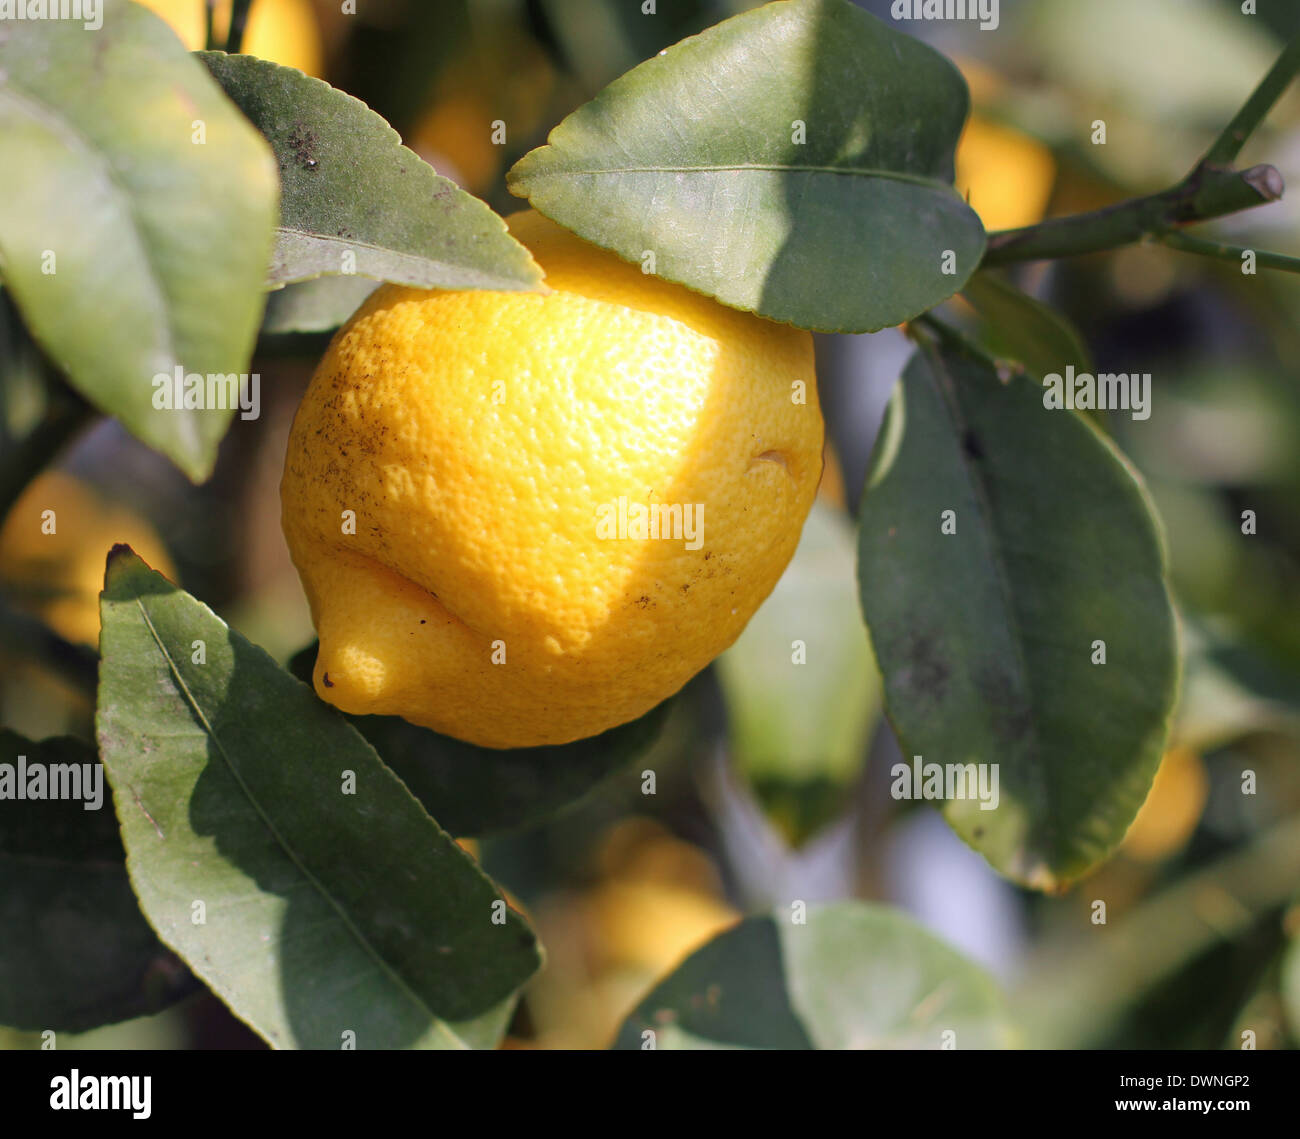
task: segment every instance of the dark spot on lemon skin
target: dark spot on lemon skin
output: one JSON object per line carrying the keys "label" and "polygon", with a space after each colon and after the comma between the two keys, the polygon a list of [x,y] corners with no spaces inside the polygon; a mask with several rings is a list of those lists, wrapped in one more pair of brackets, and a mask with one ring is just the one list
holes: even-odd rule
{"label": "dark spot on lemon skin", "polygon": [[322,677],[322,682],[325,687],[330,688],[334,686],[333,682],[329,678],[328,673],[324,673]]}

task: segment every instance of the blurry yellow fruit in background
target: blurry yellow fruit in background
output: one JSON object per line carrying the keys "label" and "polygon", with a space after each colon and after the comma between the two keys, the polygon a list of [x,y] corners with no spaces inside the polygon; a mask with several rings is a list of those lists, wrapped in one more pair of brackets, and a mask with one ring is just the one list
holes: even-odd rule
{"label": "blurry yellow fruit in background", "polygon": [[1208,796],[1208,778],[1203,762],[1197,754],[1186,748],[1174,748],[1165,754],[1147,798],[1127,834],[1121,849],[1130,856],[1143,861],[1155,861],[1177,852],[1188,840],[1198,824]]}
{"label": "blurry yellow fruit in background", "polygon": [[[310,0],[256,0],[252,7],[242,43],[242,52],[298,69],[317,77],[321,75],[323,61],[321,37]],[[204,49],[204,0],[137,0],[169,22],[189,51]],[[232,5],[231,0],[218,0],[213,18],[217,43],[224,44],[229,24]]]}
{"label": "blurry yellow fruit in background", "polygon": [[416,126],[408,141],[411,148],[444,176],[450,178],[463,188],[481,194],[501,170],[503,150],[491,141],[493,115],[491,106],[474,91],[444,93]]}
{"label": "blurry yellow fruit in background", "polygon": [[986,230],[1012,229],[1034,224],[1042,219],[1052,191],[1056,170],[1052,153],[1033,138],[1013,128],[995,123],[978,115],[972,115],[958,145],[955,161],[957,189],[981,218]]}
{"label": "blurry yellow fruit in background", "polygon": [[8,602],[42,619],[65,640],[97,648],[100,626],[98,595],[102,588],[107,554],[115,543],[128,543],[153,568],[174,581],[177,573],[160,538],[150,524],[134,512],[101,496],[92,487],[61,471],[47,471],[36,478],[19,497],[0,528],[0,587]]}
{"label": "blurry yellow fruit in background", "polygon": [[545,52],[531,39],[503,34],[485,46],[452,63],[438,79],[428,108],[409,133],[405,143],[439,172],[473,193],[484,194],[502,171],[508,149],[521,150],[548,107],[557,76]]}
{"label": "blurry yellow fruit in background", "polygon": [[617,824],[606,834],[596,860],[601,879],[584,891],[551,898],[538,911],[538,928],[549,954],[546,968],[529,990],[527,1000],[540,1048],[607,1048],[622,1020],[651,987],[691,953],[738,920],[741,915],[724,900],[715,864],[703,850],[670,834],[658,822],[632,817]]}

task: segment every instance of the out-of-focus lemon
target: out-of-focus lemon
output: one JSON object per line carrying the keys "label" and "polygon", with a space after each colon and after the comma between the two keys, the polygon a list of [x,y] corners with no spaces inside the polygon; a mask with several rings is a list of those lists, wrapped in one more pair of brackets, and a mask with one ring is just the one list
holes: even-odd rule
{"label": "out-of-focus lemon", "polygon": [[480,49],[471,49],[439,77],[428,107],[407,136],[406,143],[439,172],[473,193],[484,194],[500,174],[510,143],[518,148],[538,126],[556,84],[556,75],[545,52],[532,40],[521,36],[502,35]]}
{"label": "out-of-focus lemon", "polygon": [[647,819],[628,819],[614,826],[604,839],[595,862],[601,878],[586,890],[552,897],[538,911],[538,927],[548,951],[547,967],[528,991],[528,1008],[537,1032],[536,1045],[545,1048],[605,1048],[622,1021],[649,989],[689,954],[739,920],[740,914],[723,899],[717,871],[707,853]]}
{"label": "out-of-focus lemon", "polygon": [[1173,748],[1165,754],[1147,798],[1126,835],[1121,849],[1131,857],[1144,861],[1154,861],[1173,855],[1187,842],[1200,820],[1208,796],[1208,778],[1203,762],[1195,752],[1185,748]]}
{"label": "out-of-focus lemon", "polygon": [[1039,142],[1022,132],[977,115],[971,115],[956,151],[956,187],[980,217],[986,230],[993,231],[1031,225],[1041,221],[1052,191],[1056,169],[1052,153]]}
{"label": "out-of-focus lemon", "polygon": [[[242,52],[301,70],[318,78],[324,65],[320,32],[310,0],[254,0],[241,46]],[[204,49],[204,0],[138,0],[168,22],[189,51]],[[218,0],[214,15],[214,26],[218,44],[223,44],[229,27],[232,5],[231,0]]]}
{"label": "out-of-focus lemon", "polygon": [[99,595],[102,588],[107,554],[115,543],[128,543],[152,567],[173,580],[177,573],[162,541],[149,523],[132,511],[106,499],[88,485],[61,471],[47,471],[36,478],[16,501],[0,529],[0,588],[14,605],[40,618],[67,641],[96,647],[100,628]]}

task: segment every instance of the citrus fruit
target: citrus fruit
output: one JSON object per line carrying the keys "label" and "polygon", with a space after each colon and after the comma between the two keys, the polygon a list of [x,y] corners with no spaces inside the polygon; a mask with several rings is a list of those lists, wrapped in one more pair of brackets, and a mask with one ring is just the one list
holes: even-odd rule
{"label": "citrus fruit", "polygon": [[[241,46],[241,52],[301,70],[319,78],[323,66],[321,37],[310,0],[256,0],[251,9]],[[189,50],[200,50],[205,47],[204,0],[139,0],[168,23]],[[218,43],[224,45],[232,8],[231,0],[218,0],[213,21]]]}
{"label": "citrus fruit", "polygon": [[955,185],[979,216],[986,230],[1014,229],[1034,224],[1042,219],[1050,198],[1056,174],[1055,161],[1049,149],[1027,134],[973,113],[957,146],[955,158]]}
{"label": "citrus fruit", "polygon": [[634,719],[671,695],[735,639],[792,557],[821,474],[823,434],[809,333],[722,306],[583,241],[530,210],[507,223],[545,270],[549,292],[430,291],[388,285],[377,290],[332,341],[294,418],[281,488],[283,528],[321,640],[313,678],[319,696],[350,713],[394,715],[485,747],[516,747],[569,742]]}
{"label": "citrus fruit", "polygon": [[38,617],[67,641],[97,647],[100,628],[99,594],[103,586],[106,556],[115,543],[128,543],[151,566],[173,580],[176,572],[163,544],[152,525],[132,511],[105,498],[87,484],[61,471],[50,469],[33,480],[16,501],[0,529],[0,588],[17,606]]}

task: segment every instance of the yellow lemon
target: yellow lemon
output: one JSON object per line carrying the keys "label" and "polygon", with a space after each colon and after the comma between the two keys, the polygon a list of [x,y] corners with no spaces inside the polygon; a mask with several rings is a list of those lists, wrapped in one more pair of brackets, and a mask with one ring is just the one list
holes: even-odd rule
{"label": "yellow lemon", "polygon": [[100,628],[99,595],[102,588],[107,554],[115,543],[128,543],[149,565],[173,580],[177,575],[163,544],[150,524],[132,511],[104,499],[88,485],[61,471],[53,470],[39,475],[18,498],[0,529],[0,588],[17,606],[39,617],[65,640],[97,647]]}
{"label": "yellow lemon", "polygon": [[731,643],[775,584],[793,554],[821,474],[823,434],[809,333],[727,308],[594,247],[530,210],[509,219],[510,229],[545,269],[550,292],[430,291],[391,286],[379,288],[333,340],[295,416],[282,483],[283,526],[321,641],[313,680],[320,697],[351,713],[390,714],[484,746],[513,747],[571,742],[636,718],[676,691]]}
{"label": "yellow lemon", "polygon": [[955,156],[956,188],[967,198],[988,231],[1017,228],[1034,224],[1042,219],[1052,191],[1056,173],[1055,162],[1050,150],[1027,134],[973,114],[960,140]]}
{"label": "yellow lemon", "polygon": [[1170,750],[1164,755],[1147,798],[1127,833],[1122,848],[1131,857],[1144,861],[1155,861],[1172,855],[1184,846],[1198,825],[1208,799],[1209,779],[1203,761],[1193,750],[1179,747]]}
{"label": "yellow lemon", "polygon": [[[321,37],[310,0],[257,0],[252,6],[241,47],[242,52],[301,70],[319,78],[323,66]],[[189,50],[201,50],[205,47],[204,0],[137,0],[168,22]],[[232,0],[218,0],[214,15],[214,26],[219,44],[224,44],[231,16]]]}
{"label": "yellow lemon", "polygon": [[534,42],[501,29],[489,45],[479,44],[450,66],[437,81],[429,108],[418,120],[406,139],[408,145],[441,173],[475,194],[484,194],[500,174],[507,155],[507,139],[517,144],[533,133],[549,105],[557,77],[545,53]]}

